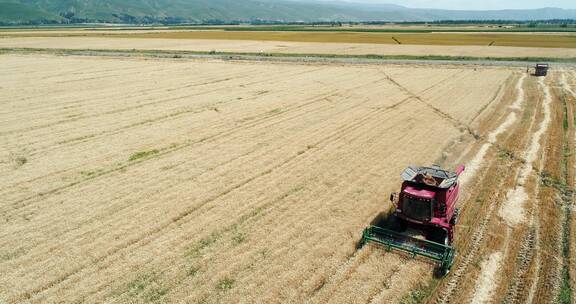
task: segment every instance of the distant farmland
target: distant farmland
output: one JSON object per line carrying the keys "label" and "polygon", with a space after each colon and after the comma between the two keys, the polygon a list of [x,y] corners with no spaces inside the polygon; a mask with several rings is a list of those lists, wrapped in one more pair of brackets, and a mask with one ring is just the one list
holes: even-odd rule
{"label": "distant farmland", "polygon": [[133,30],[129,31],[113,29],[104,31],[98,30],[61,29],[57,31],[3,31],[0,36],[15,38],[16,37],[102,37],[135,38],[182,39],[240,40],[251,41],[272,41],[295,42],[384,44],[455,46],[497,46],[547,48],[576,48],[576,35],[569,33],[529,34],[523,33],[489,33],[443,32],[421,33],[391,32],[363,32],[329,31],[306,32],[300,31],[257,31],[249,30],[245,31],[227,30],[163,30],[159,31],[149,30]]}
{"label": "distant farmland", "polygon": [[185,32],[166,32],[120,35],[119,37],[181,39],[211,39],[234,40],[278,41],[307,42],[352,43],[393,44],[424,45],[463,45],[533,47],[560,48],[576,48],[576,36],[566,35],[530,35],[508,34],[450,33],[362,33],[340,32],[258,32],[204,31],[187,31]]}

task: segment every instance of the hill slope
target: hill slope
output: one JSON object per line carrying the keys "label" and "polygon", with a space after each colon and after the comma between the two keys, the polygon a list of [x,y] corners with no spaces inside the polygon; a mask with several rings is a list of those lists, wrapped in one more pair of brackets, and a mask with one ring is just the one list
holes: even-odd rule
{"label": "hill slope", "polygon": [[278,21],[417,21],[486,19],[519,20],[542,19],[563,19],[576,18],[576,10],[567,10],[552,8],[536,10],[472,11],[463,11],[412,9],[396,5],[376,4],[351,4],[343,2],[310,2],[278,0],[112,0],[0,0],[0,23],[46,23],[61,22],[70,23],[93,22],[124,23],[169,23],[223,21],[246,21],[255,20]]}
{"label": "hill slope", "polygon": [[0,22],[9,23],[24,23],[32,21],[47,23],[60,22],[64,21],[64,19],[56,14],[50,13],[33,7],[28,5],[17,3],[0,3]]}
{"label": "hill slope", "polygon": [[[110,22],[133,23],[166,22],[202,22],[212,20],[230,21],[237,20],[265,20],[288,21],[304,21],[359,20],[363,19],[376,20],[378,14],[371,12],[354,11],[349,12],[345,9],[336,6],[317,3],[302,3],[287,1],[255,0],[244,0],[240,1],[232,0],[103,0],[99,1],[81,0],[62,0],[58,1],[44,0],[11,0],[30,9],[38,8],[44,11],[64,16],[72,22]],[[22,21],[35,20],[36,15],[22,17]],[[0,2],[0,9],[7,4]]]}

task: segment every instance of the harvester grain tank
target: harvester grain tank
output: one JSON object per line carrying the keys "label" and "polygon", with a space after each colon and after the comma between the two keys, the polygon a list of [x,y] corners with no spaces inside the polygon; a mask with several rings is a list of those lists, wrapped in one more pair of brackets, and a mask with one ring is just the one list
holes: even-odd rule
{"label": "harvester grain tank", "polygon": [[454,233],[459,211],[456,207],[459,196],[459,185],[458,178],[465,168],[462,164],[453,172],[442,169],[438,166],[424,167],[409,167],[404,170],[401,176],[403,180],[400,193],[392,193],[390,199],[394,206],[394,210],[385,225],[379,226],[370,226],[364,230],[362,238],[361,245],[372,242],[383,246],[389,250],[399,250],[415,256],[420,256],[430,259],[438,264],[437,272],[440,276],[447,274],[453,264],[456,252],[452,246],[454,238]]}
{"label": "harvester grain tank", "polygon": [[547,76],[548,71],[549,69],[549,65],[547,64],[540,63],[535,65],[535,74],[533,75],[540,77]]}

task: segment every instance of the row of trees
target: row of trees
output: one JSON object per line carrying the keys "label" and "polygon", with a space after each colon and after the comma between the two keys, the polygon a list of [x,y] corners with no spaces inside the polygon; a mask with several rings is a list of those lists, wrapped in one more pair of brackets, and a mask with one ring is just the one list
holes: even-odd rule
{"label": "row of trees", "polygon": [[[72,12],[64,12],[60,14],[61,20],[41,19],[29,21],[11,22],[0,23],[0,25],[22,25],[65,24],[102,23],[146,24],[181,25],[179,24],[200,25],[286,25],[326,26],[341,27],[344,23],[340,21],[298,22],[288,22],[284,20],[270,20],[262,19],[240,20],[223,20],[219,19],[197,20],[191,20],[183,18],[171,17],[135,16],[127,14],[112,14],[110,19],[96,19],[77,16]],[[576,27],[576,19],[553,19],[551,20],[527,21],[495,20],[443,20],[428,22],[401,22],[379,21],[355,22],[344,22],[345,24],[356,25],[383,25],[390,24],[423,25],[454,25],[463,24],[508,25],[517,25],[530,28],[545,27],[559,27],[563,28]]]}

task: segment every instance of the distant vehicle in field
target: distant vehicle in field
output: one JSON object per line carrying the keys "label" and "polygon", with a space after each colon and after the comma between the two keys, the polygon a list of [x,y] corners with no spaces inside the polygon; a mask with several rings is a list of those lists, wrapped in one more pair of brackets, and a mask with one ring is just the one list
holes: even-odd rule
{"label": "distant vehicle in field", "polygon": [[431,259],[438,263],[438,275],[444,275],[448,273],[454,261],[456,250],[452,247],[454,236],[454,229],[456,225],[459,212],[456,206],[459,196],[459,185],[458,178],[465,169],[464,166],[459,166],[454,172],[445,170],[437,166],[430,167],[409,167],[401,174],[403,181],[400,193],[393,193],[390,198],[395,208],[386,225],[371,226],[365,229],[361,243],[373,242],[383,245],[389,249],[395,249]]}
{"label": "distant vehicle in field", "polygon": [[536,63],[534,76],[542,77],[547,76],[548,71],[549,69],[549,65],[547,64],[539,63],[541,64],[537,64]]}

